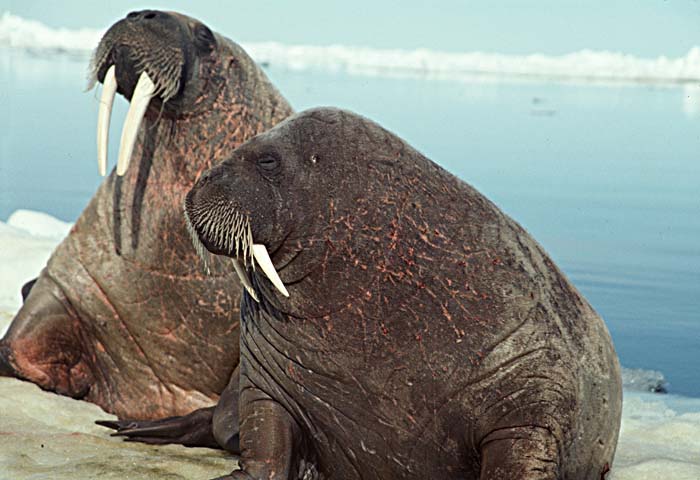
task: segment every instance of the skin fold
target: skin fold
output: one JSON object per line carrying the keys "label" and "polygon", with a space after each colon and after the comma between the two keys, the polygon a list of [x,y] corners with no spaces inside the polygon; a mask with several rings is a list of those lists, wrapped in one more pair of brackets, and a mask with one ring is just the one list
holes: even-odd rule
{"label": "skin fold", "polygon": [[125,176],[109,174],[67,236],[58,246],[33,286],[26,287],[26,300],[0,344],[0,373],[33,382],[41,388],[98,404],[107,411],[126,418],[151,419],[184,414],[215,403],[231,378],[239,358],[239,302],[241,289],[229,260],[209,256],[208,269],[194,250],[182,214],[183,197],[201,173],[225,158],[237,145],[276,124],[292,112],[289,105],[240,46],[209,29],[199,21],[177,13],[150,10],[131,13],[111,27],[98,46],[92,66],[93,81],[103,82],[107,69],[114,64],[118,93],[131,100],[139,76],[146,71],[158,88],[145,113]]}
{"label": "skin fold", "polygon": [[228,159],[205,173],[186,196],[187,217],[203,246],[214,254],[242,259],[215,231],[237,232],[230,219],[240,217],[249,223],[252,242],[265,248],[290,296],[285,296],[258,264],[247,263],[246,274],[258,301],[246,291],[241,302],[240,423],[241,470],[221,478],[260,479],[332,478],[337,479],[540,479],[601,480],[612,462],[619,432],[622,399],[619,365],[606,325],[533,238],[484,196],[375,123],[350,112],[326,108],[301,112],[229,153]]}

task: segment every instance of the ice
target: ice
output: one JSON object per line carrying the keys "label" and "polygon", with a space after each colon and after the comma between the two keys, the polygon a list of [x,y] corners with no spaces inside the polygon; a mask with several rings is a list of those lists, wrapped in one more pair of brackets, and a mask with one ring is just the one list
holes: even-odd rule
{"label": "ice", "polygon": [[[157,478],[211,478],[224,474],[235,467],[235,458],[219,451],[203,449],[190,449],[176,446],[156,447],[124,442],[109,436],[106,429],[93,425],[94,420],[114,418],[94,405],[45,392],[31,384],[8,378],[0,378],[0,480],[43,479],[66,480],[80,478],[94,478],[119,480]],[[625,393],[622,430],[612,474],[609,478],[613,480],[656,480],[660,478],[679,480],[700,480],[700,399],[635,391],[629,389],[648,390],[666,383],[659,372],[625,369]],[[0,222],[0,331],[4,331],[20,303],[19,290],[24,281],[34,277],[41,269],[53,248],[67,232],[71,225],[38,212],[22,210],[12,214],[7,223]]]}
{"label": "ice", "polygon": [[61,28],[57,29],[49,27],[37,21],[25,19],[4,11],[0,17],[0,46],[36,51],[63,52],[81,54],[89,52],[96,47],[104,31],[87,28],[74,30]]}
{"label": "ice", "polygon": [[[616,52],[585,50],[557,56],[534,53],[530,55],[512,55],[478,52],[451,53],[425,49],[408,50],[394,49],[383,49],[338,45],[325,46],[289,45],[273,42],[247,43],[243,42],[243,46],[257,62],[295,70],[319,69],[329,71],[342,71],[356,75],[375,76],[415,76],[466,81],[491,81],[495,78],[527,80],[545,79],[572,82],[614,83],[691,84],[700,81],[700,47],[692,47],[686,56],[675,58],[662,57],[652,58],[641,58]],[[97,45],[105,30],[84,28],[79,30],[55,29],[38,22],[4,12],[0,17],[0,46],[34,52],[61,53],[88,56]],[[695,112],[696,100],[691,100],[686,107]]]}
{"label": "ice", "polygon": [[[18,309],[21,303],[21,286],[26,282],[36,277],[44,266],[54,248],[69,231],[71,224],[61,221],[43,213],[24,210],[19,210],[11,214],[7,222],[0,222],[0,319],[6,319],[10,314]],[[7,325],[0,323],[0,337],[4,334]]]}
{"label": "ice", "polygon": [[678,480],[700,480],[700,399],[686,399],[669,395],[664,395],[626,392],[624,403],[622,429],[612,476],[613,480],[654,480],[664,478]]}
{"label": "ice", "polygon": [[0,480],[48,479],[59,480],[92,479],[208,479],[224,474],[235,468],[236,459],[223,452],[207,449],[190,449],[178,446],[155,447],[133,443],[125,443],[121,439],[110,437],[107,430],[94,424],[95,419],[114,419],[95,405],[42,391],[35,385],[8,378],[0,378]]}
{"label": "ice", "polygon": [[30,235],[38,237],[51,238],[61,240],[68,234],[72,226],[72,223],[65,222],[57,219],[45,213],[21,209],[12,213],[7,221],[7,225],[20,231],[24,231]]}
{"label": "ice", "polygon": [[661,372],[653,370],[634,369],[628,368],[622,368],[622,372],[623,386],[626,390],[657,393],[665,393],[667,390],[667,383],[665,377]]}
{"label": "ice", "polygon": [[354,74],[374,76],[418,76],[473,81],[481,77],[517,77],[523,79],[545,78],[556,80],[601,83],[617,82],[636,83],[691,83],[700,79],[700,47],[693,47],[685,57],[645,59],[615,52],[584,50],[560,56],[550,56],[542,54],[521,55],[510,55],[478,52],[450,53],[426,49],[408,50],[386,50],[337,45],[331,46],[292,46],[271,42],[245,45],[257,62],[286,66],[295,70],[305,70],[313,68],[343,71]]}

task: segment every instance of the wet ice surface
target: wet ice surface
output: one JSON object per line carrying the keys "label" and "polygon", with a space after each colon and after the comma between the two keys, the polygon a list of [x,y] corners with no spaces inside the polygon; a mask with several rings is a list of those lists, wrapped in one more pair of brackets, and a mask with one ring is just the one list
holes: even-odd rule
{"label": "wet ice surface", "polygon": [[193,449],[176,446],[151,446],[124,442],[107,434],[108,430],[94,424],[94,420],[114,418],[95,405],[44,392],[32,384],[11,379],[0,378],[0,471],[0,479],[87,479],[91,478],[110,479],[206,479],[223,475],[236,467],[235,459],[223,452],[202,448]]}
{"label": "wet ice surface", "polygon": [[[206,449],[192,449],[176,446],[157,447],[124,442],[108,435],[108,430],[93,424],[94,420],[114,418],[94,405],[45,392],[31,384],[13,379],[0,378],[0,480],[45,479],[59,480],[91,478],[128,480],[135,479],[205,479],[221,476],[236,467],[235,458],[223,452]],[[659,372],[626,371],[622,431],[611,480],[649,480],[663,478],[678,480],[696,480],[700,478],[700,399],[640,392],[629,389],[646,390],[664,380]],[[7,222],[0,222],[0,333],[4,331],[21,302],[20,287],[40,271],[54,247],[71,226],[38,212],[21,211],[11,216]]]}
{"label": "wet ice surface", "polygon": [[650,370],[626,368],[622,367],[623,388],[627,390],[635,391],[659,393],[667,393],[668,385],[666,380],[662,372]]}
{"label": "wet ice surface", "polygon": [[[208,449],[194,449],[177,446],[156,447],[127,442],[109,436],[109,430],[94,424],[96,419],[115,419],[95,405],[45,392],[32,384],[8,378],[0,378],[0,480],[45,479],[88,479],[92,478],[130,480],[135,479],[209,479],[228,473],[236,467],[236,459],[224,452]],[[53,249],[68,232],[71,225],[39,212],[21,210],[12,214],[6,222],[0,222],[0,337],[4,333],[21,302],[20,288],[27,281],[35,277],[45,264]]]}

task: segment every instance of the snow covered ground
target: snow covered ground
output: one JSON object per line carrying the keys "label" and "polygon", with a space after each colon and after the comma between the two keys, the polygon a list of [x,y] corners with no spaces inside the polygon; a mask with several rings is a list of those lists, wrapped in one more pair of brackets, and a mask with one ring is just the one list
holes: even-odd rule
{"label": "snow covered ground", "polygon": [[[203,479],[219,476],[235,467],[235,459],[222,452],[205,449],[189,449],[177,446],[155,447],[123,442],[119,439],[109,437],[106,430],[93,424],[93,420],[113,418],[95,405],[44,392],[32,384],[0,377],[0,480],[38,479],[51,478],[55,480],[83,478],[117,479],[180,478]],[[678,480],[700,480],[700,399],[648,393],[626,389],[621,436],[611,478],[615,480],[641,480],[667,478]],[[6,222],[0,222],[0,333],[4,331],[21,303],[20,288],[24,282],[35,277],[45,263],[54,247],[70,229],[70,225],[43,213],[21,210],[12,214]],[[626,371],[625,383],[628,387],[643,390],[664,382],[659,372]]]}

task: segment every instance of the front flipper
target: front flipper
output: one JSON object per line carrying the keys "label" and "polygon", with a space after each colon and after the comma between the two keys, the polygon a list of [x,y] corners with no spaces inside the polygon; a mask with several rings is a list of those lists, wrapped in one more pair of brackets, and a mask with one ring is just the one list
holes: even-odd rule
{"label": "front flipper", "polygon": [[109,421],[99,420],[95,422],[99,425],[116,430],[111,436],[123,436],[128,441],[135,441],[150,444],[179,444],[189,447],[197,447],[220,448],[235,454],[240,453],[239,442],[238,406],[239,392],[239,368],[236,367],[227,386],[222,394],[216,406],[196,410],[185,416],[176,416],[163,419],[149,421],[127,420]]}
{"label": "front flipper", "polygon": [[219,479],[232,480],[255,480],[259,479],[276,480],[288,480],[294,465],[294,459],[300,439],[300,434],[298,426],[287,410],[265,393],[256,387],[244,374],[241,378],[240,400],[241,444],[240,469]]}
{"label": "front flipper", "polygon": [[126,441],[133,441],[151,444],[179,444],[189,447],[221,448],[213,434],[212,423],[215,407],[199,409],[185,416],[176,416],[152,421],[146,420],[142,421],[124,420],[113,421],[97,420],[97,424],[117,431],[111,435],[126,437]]}
{"label": "front flipper", "polygon": [[481,443],[482,466],[480,480],[494,480],[508,478],[512,479],[555,480],[561,477],[557,443],[550,429],[531,425],[507,428],[492,431]]}

